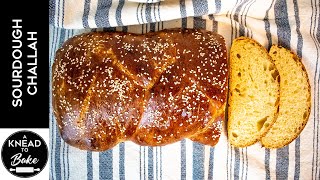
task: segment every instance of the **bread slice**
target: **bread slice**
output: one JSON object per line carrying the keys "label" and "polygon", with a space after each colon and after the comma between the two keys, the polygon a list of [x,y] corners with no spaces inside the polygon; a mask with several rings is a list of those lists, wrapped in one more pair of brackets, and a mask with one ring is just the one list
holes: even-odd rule
{"label": "bread slice", "polygon": [[232,146],[239,147],[245,147],[253,144],[261,139],[268,131],[275,121],[278,113],[279,95],[279,74],[271,58],[265,48],[252,39],[244,37],[239,37],[233,41],[230,53],[230,71],[229,88],[228,111],[228,139]]}
{"label": "bread slice", "polygon": [[288,50],[284,48],[279,46],[273,45],[270,50],[269,53],[273,60],[276,66],[279,71],[281,79],[280,82],[280,108],[278,118],[266,135],[261,140],[262,145],[267,148],[279,148],[283,147],[287,145],[297,138],[305,126],[309,118],[311,103],[311,90],[309,81],[307,73],[304,66],[298,56]]}

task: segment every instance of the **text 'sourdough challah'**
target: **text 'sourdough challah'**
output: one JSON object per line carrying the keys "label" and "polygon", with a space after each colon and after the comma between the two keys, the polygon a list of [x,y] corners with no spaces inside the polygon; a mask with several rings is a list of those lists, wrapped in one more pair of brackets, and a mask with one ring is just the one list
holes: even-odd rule
{"label": "text 'sourdough challah'", "polygon": [[53,72],[52,82],[53,100],[53,108],[62,138],[68,143],[81,149],[100,151],[109,149],[123,141],[129,140],[141,145],[155,146],[169,144],[187,138],[208,145],[215,145],[219,139],[224,118],[226,100],[228,89],[228,75],[227,52],[225,42],[222,36],[212,32],[202,30],[180,29],[171,29],[142,35],[118,32],[95,32],[76,36],[70,39],[57,51],[55,61],[52,68]]}

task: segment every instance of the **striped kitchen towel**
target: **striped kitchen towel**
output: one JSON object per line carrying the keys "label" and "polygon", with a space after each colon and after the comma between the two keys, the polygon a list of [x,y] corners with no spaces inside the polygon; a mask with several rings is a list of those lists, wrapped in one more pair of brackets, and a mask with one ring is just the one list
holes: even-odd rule
{"label": "striped kitchen towel", "polygon": [[[268,48],[273,44],[279,44],[292,50],[301,57],[309,76],[312,95],[311,113],[307,125],[298,138],[285,148],[269,150],[261,147],[259,143],[246,148],[234,148],[229,145],[224,131],[218,144],[214,147],[206,146],[186,140],[162,147],[143,147],[130,142],[121,143],[110,150],[103,152],[94,152],[79,150],[68,145],[61,139],[50,103],[50,165],[50,179],[83,180],[103,180],[107,179],[136,180],[154,179],[159,180],[189,180],[216,179],[228,180],[285,179],[320,180],[320,99],[319,95],[320,71],[320,0],[268,0],[263,1],[251,0],[221,1],[213,1],[217,14],[206,15],[199,17],[180,18],[173,20],[160,22],[159,16],[155,19],[151,18],[157,22],[138,25],[118,26],[116,19],[127,25],[132,17],[120,18],[114,8],[119,9],[121,13],[126,8],[118,5],[122,3],[127,4],[120,0],[117,4],[104,5],[102,9],[107,8],[104,12],[108,21],[93,18],[98,11],[96,6],[108,1],[86,0],[84,4],[90,7],[84,24],[75,16],[74,21],[65,15],[53,16],[60,19],[54,23],[57,27],[50,25],[49,51],[50,62],[52,66],[56,50],[69,38],[77,34],[92,31],[122,31],[138,33],[143,33],[174,27],[201,28],[217,32],[225,37],[229,51],[232,40],[240,36],[250,37],[260,42],[264,47]],[[188,14],[196,9],[190,10],[188,3],[206,2],[203,11],[209,12],[212,7],[208,6],[210,0],[194,1],[181,1],[178,12],[182,14]],[[148,19],[145,9],[151,7],[141,3],[135,12],[143,12],[131,24],[147,22],[141,21],[141,17]],[[87,27],[95,27],[98,22],[108,23],[118,27],[100,26],[105,28],[91,29],[64,29],[59,27],[69,27],[78,28],[87,23]],[[68,0],[55,1],[60,4],[60,10],[54,10],[60,14],[66,9]],[[151,5],[152,14],[156,12],[153,8],[159,8],[163,13],[161,18],[166,16],[161,2],[160,7]],[[81,5],[81,9],[77,9],[83,17],[85,8]],[[169,8],[168,14],[176,13]]]}
{"label": "striped kitchen towel", "polygon": [[[233,0],[228,1],[222,4],[221,0],[166,0],[162,1],[156,0],[84,0],[49,0],[49,16],[50,24],[58,27],[79,29],[82,28],[103,28],[139,24],[163,21],[182,18],[192,16],[199,16],[207,14],[218,14],[223,9],[225,14],[237,1]],[[156,3],[144,3],[134,2],[132,1],[153,2],[159,1]]]}

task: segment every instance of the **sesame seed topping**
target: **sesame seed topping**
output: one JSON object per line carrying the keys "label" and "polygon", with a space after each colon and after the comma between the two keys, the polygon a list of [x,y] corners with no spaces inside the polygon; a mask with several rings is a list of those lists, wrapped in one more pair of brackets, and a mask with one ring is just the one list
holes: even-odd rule
{"label": "sesame seed topping", "polygon": [[[57,116],[58,124],[63,133],[67,133],[75,139],[81,139],[87,135],[91,136],[87,142],[93,146],[98,145],[110,146],[105,143],[111,144],[130,139],[142,145],[163,145],[190,137],[206,127],[213,129],[213,133],[208,133],[202,136],[207,141],[218,138],[222,128],[222,122],[214,120],[216,111],[223,108],[226,100],[228,68],[225,43],[222,37],[214,33],[197,30],[184,29],[186,30],[167,30],[155,34],[143,36],[127,33],[92,33],[79,35],[67,42],[57,53],[53,69],[52,95],[54,102],[54,112]],[[90,147],[94,149],[101,149],[101,147]]]}

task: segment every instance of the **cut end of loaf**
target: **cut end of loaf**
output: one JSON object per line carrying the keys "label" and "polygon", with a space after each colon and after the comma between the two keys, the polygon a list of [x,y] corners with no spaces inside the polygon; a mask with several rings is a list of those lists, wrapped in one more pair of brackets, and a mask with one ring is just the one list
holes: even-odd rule
{"label": "cut end of loaf", "polygon": [[302,63],[300,58],[292,52],[284,48],[279,46],[273,45],[270,50],[269,53],[275,63],[276,66],[279,71],[281,77],[280,88],[280,108],[279,115],[276,121],[272,127],[268,132],[261,140],[262,145],[267,148],[279,148],[283,147],[287,145],[297,138],[306,125],[309,118],[311,103],[311,94],[310,85],[307,73]]}
{"label": "cut end of loaf", "polygon": [[277,115],[279,102],[279,85],[280,79],[278,71],[264,47],[254,40],[244,37],[239,37],[233,41],[230,54],[230,69],[228,111],[228,138],[231,145],[238,147],[245,147],[253,144],[259,140],[270,128],[275,121]]}

